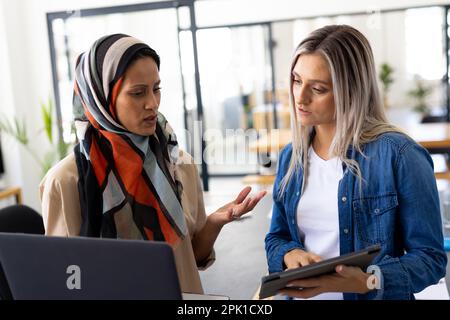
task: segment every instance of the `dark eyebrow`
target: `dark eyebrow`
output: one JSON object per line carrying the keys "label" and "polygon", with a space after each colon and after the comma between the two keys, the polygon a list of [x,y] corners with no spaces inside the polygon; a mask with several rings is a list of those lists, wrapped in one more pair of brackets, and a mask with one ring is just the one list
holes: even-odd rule
{"label": "dark eyebrow", "polygon": [[[309,82],[320,83],[326,85],[331,85],[326,81],[325,81],[317,79],[310,79]],[[294,71],[291,73],[296,77],[301,78],[301,76]]]}
{"label": "dark eyebrow", "polygon": [[[133,85],[129,88],[133,89],[143,87],[148,87],[148,85],[143,83],[140,83]],[[156,81],[154,85],[157,86],[159,86],[161,82],[161,80],[157,80],[159,81]]]}
{"label": "dark eyebrow", "polygon": [[145,84],[137,84],[132,86],[131,85],[131,89],[133,89],[143,87],[149,87]]}

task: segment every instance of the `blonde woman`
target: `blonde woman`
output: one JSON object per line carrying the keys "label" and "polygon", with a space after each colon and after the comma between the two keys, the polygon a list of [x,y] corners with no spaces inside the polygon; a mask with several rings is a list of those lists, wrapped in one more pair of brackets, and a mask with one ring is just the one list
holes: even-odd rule
{"label": "blonde woman", "polygon": [[381,272],[381,288],[370,290],[367,285],[368,273],[358,267],[338,266],[334,274],[302,280],[293,281],[292,288],[283,289],[280,293],[297,298],[335,299],[414,299],[413,294],[436,282],[445,275],[447,258],[443,248],[443,239],[438,196],[431,158],[427,151],[387,121],[379,95],[373,56],[369,41],[357,30],[347,25],[332,25],[316,30],[300,43],[294,54],[291,69],[290,94],[291,98],[293,142],[281,152],[274,190],[274,206],[270,230],[265,239],[269,273],[302,266],[364,248],[374,244],[381,244],[382,250],[374,262]]}

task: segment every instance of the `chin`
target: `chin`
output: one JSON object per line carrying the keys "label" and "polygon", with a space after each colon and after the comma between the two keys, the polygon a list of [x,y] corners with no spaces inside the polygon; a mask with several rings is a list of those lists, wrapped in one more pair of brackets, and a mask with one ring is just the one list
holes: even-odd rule
{"label": "chin", "polygon": [[145,134],[142,135],[144,136],[151,136],[155,134],[156,130],[154,129],[152,130],[145,130],[144,134],[145,132]]}
{"label": "chin", "polygon": [[301,119],[298,122],[303,126],[313,126],[317,124],[312,121],[308,121],[307,119],[303,119],[299,118]]}
{"label": "chin", "polygon": [[142,136],[150,136],[154,134],[156,130],[156,128],[144,128],[146,129],[135,130],[137,131],[132,131],[132,133]]}

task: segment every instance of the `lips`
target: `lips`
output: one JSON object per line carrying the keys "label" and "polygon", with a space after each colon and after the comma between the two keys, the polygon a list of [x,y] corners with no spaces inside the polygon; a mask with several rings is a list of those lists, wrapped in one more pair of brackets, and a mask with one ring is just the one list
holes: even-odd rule
{"label": "lips", "polygon": [[156,124],[157,120],[157,116],[155,115],[151,116],[149,116],[144,118],[143,120],[143,124],[146,126],[154,127]]}
{"label": "lips", "polygon": [[157,117],[157,115],[152,115],[154,116],[149,116],[144,118],[144,121],[156,121]]}
{"label": "lips", "polygon": [[301,108],[297,108],[297,109],[301,116],[302,115],[309,115],[313,113],[311,112]]}

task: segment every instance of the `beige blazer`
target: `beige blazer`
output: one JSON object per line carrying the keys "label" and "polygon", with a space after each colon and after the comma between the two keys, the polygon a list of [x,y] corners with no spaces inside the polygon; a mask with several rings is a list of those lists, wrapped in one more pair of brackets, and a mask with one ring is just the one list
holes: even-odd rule
{"label": "beige blazer", "polygon": [[[77,184],[78,180],[78,172],[74,154],[72,153],[52,167],[40,183],[40,193],[44,223],[46,235],[55,236],[79,236],[81,225],[81,211]],[[178,165],[179,179],[183,183],[182,203],[189,234],[174,250],[175,259],[182,292],[203,293],[198,270],[206,268],[212,264],[215,259],[214,249],[202,266],[197,266],[192,247],[192,242],[197,232],[202,229],[206,221],[206,217],[204,205],[202,188],[197,169],[190,156],[182,151],[182,156],[185,160],[183,164]]]}

